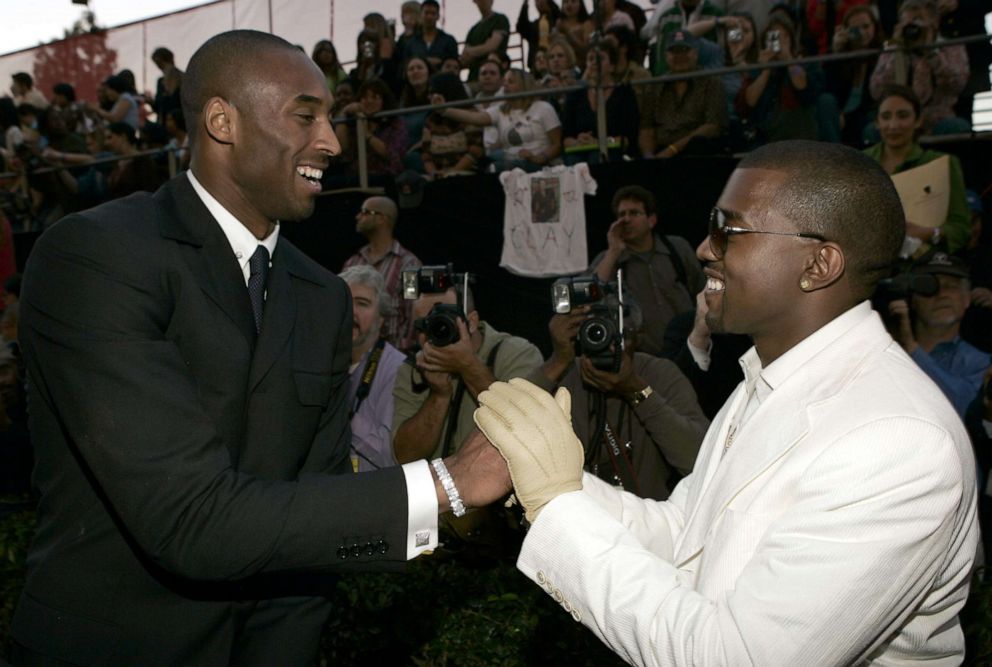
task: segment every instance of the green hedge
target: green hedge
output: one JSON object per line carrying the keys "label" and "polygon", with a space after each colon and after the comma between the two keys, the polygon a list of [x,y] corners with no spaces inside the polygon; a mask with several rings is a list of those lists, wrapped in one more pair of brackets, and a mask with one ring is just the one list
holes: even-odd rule
{"label": "green hedge", "polygon": [[[506,667],[530,665],[608,666],[624,664],[587,630],[570,618],[553,599],[522,575],[508,562],[488,562],[471,564],[429,556],[412,562],[405,573],[349,575],[341,578],[332,594],[332,613],[321,641],[322,663],[337,666],[379,664],[475,667]],[[10,619],[24,579],[24,557],[35,524],[32,510],[10,511],[11,503],[0,506],[0,599],[0,655],[8,656]],[[967,640],[967,665],[992,665],[992,581],[983,583],[977,578],[961,618]]]}

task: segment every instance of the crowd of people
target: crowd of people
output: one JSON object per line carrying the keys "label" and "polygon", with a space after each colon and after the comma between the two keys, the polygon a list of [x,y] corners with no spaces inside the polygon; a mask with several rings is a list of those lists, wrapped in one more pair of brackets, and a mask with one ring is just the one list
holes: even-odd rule
{"label": "crowd of people", "polygon": [[[382,15],[369,13],[357,38],[357,60],[348,72],[330,40],[319,41],[310,55],[332,96],[333,135],[342,156],[305,178],[341,185],[355,179],[361,139],[371,175],[387,183],[409,170],[426,179],[608,160],[663,159],[741,151],[787,139],[810,139],[854,145],[891,176],[945,157],[918,144],[921,134],[968,132],[968,94],[974,94],[967,48],[939,44],[946,37],[967,34],[965,3],[904,0],[896,12],[866,1],[779,3],[766,13],[726,12],[707,0],[680,0],[647,16],[629,1],[603,0],[592,15],[582,0],[536,0],[536,18],[525,2],[515,28],[528,45],[526,63],[512,63],[507,54],[510,19],[494,11],[493,0],[475,0],[481,15],[462,45],[438,27],[438,1],[403,2],[398,33]],[[737,363],[762,331],[719,331],[708,305],[727,279],[708,270],[751,232],[832,244],[829,231],[778,231],[743,226],[738,210],[713,208],[708,237],[697,247],[665,230],[666,211],[647,188],[628,185],[611,194],[613,218],[603,250],[569,286],[574,297],[585,284],[606,295],[554,314],[547,323],[553,348],[546,357],[532,342],[487,323],[466,273],[427,267],[395,238],[402,211],[388,196],[369,197],[356,212],[356,231],[368,240],[340,269],[353,306],[349,364],[309,349],[314,357],[347,373],[348,392],[338,406],[351,424],[350,468],[365,474],[431,458],[447,459],[472,440],[480,397],[493,383],[521,377],[546,390],[570,389],[570,421],[582,449],[584,471],[646,499],[664,500],[693,469],[711,423],[729,418],[719,411],[740,381],[762,367]],[[14,76],[11,98],[0,98],[3,170],[27,168],[30,215],[46,227],[63,216],[138,191],[154,192],[168,179],[168,161],[143,150],[171,147],[180,167],[188,164],[190,148],[179,93],[187,83],[168,48],[152,54],[162,73],[155,93],[139,94],[126,70],[105,80],[97,103],[80,102],[68,82],[54,86],[50,103],[25,72]],[[992,275],[982,199],[969,189],[959,160],[949,155],[948,215],[935,225],[908,220],[902,241],[900,270],[872,298],[893,339],[934,383],[967,426],[976,455],[981,518],[987,522],[992,510]],[[0,417],[7,414],[3,492],[25,493],[29,458],[17,327],[17,277],[5,285],[9,299],[2,322]],[[440,549],[491,554],[523,540],[520,514],[499,505],[441,517]],[[303,404],[299,417],[328,428],[322,410],[333,388],[294,363],[278,368]],[[625,274],[625,303],[606,351],[582,343],[590,317],[618,311],[609,292],[618,268]],[[836,288],[844,260],[828,253],[822,267],[811,259],[797,288],[804,293]],[[93,275],[85,259],[71,258],[93,286],[111,286],[144,305],[145,294],[175,287]],[[746,67],[814,54],[878,48],[891,47],[860,59],[766,69]],[[168,196],[219,206],[195,174]],[[678,78],[662,84],[631,85],[656,75],[681,75],[730,65],[744,68],[720,76]],[[602,155],[597,135],[597,105],[606,104],[608,151]],[[306,260],[288,271],[331,291]],[[97,314],[116,336],[113,316],[145,317],[124,307]],[[115,258],[142,280],[143,238],[136,257]],[[256,271],[246,252],[237,254],[250,292]],[[200,154],[238,170],[219,147],[200,148]],[[45,246],[51,270],[62,271],[55,238]],[[274,325],[257,310],[252,341]],[[757,313],[772,309],[770,293],[749,304]],[[582,81],[590,86],[560,94],[541,93]],[[762,375],[757,393],[774,391],[774,378]],[[188,316],[185,333],[196,337],[196,317]],[[69,229],[78,243],[102,241]],[[744,172],[774,169],[759,159]],[[870,251],[851,251],[852,268]],[[189,269],[177,259],[169,277]],[[341,560],[360,557],[346,544]],[[36,298],[59,300],[42,286]],[[83,326],[70,317],[52,326]],[[383,540],[360,545],[376,552]],[[320,326],[339,326],[326,314]],[[50,316],[35,303],[35,318]],[[882,269],[856,265],[868,275]],[[184,361],[163,357],[164,367]]]}
{"label": "crowd of people", "polygon": [[[399,26],[377,13],[368,13],[356,40],[356,61],[342,64],[331,40],[320,40],[310,52],[335,98],[334,112],[342,154],[325,173],[324,187],[355,184],[358,177],[358,138],[365,137],[368,174],[375,185],[387,183],[406,170],[428,179],[517,168],[532,172],[553,165],[621,159],[647,159],[743,152],[778,139],[818,139],[882,151],[887,137],[878,114],[881,100],[894,84],[908,87],[919,102],[918,134],[967,133],[974,93],[988,89],[989,44],[942,45],[946,39],[984,33],[981,3],[904,0],[900,4],[864,0],[761,3],[684,0],[662,2],[648,19],[641,8],[626,0],[607,0],[590,8],[584,0],[536,0],[522,5],[515,27],[525,45],[523,61],[514,63],[507,52],[512,23],[488,0],[475,1],[481,16],[461,42],[439,27],[440,7],[436,0],[402,3]],[[28,187],[5,197],[21,223],[44,227],[63,215],[138,190],[154,190],[169,174],[165,153],[153,158],[127,158],[131,151],[172,147],[181,166],[185,159],[186,133],[179,102],[182,74],[170,49],[159,47],[151,57],[162,73],[154,92],[138,93],[133,73],[126,69],[103,81],[95,101],[77,100],[71,81],[59,83],[50,91],[37,90],[29,73],[15,74],[10,97],[0,98],[3,171],[27,169]],[[800,57],[874,50],[854,59],[763,68]],[[606,116],[606,152],[600,147],[597,125],[600,85]],[[693,73],[726,66],[741,68],[723,75],[692,77]],[[642,82],[663,74],[690,76],[663,84]],[[554,89],[585,83],[590,88],[555,94]],[[521,97],[488,103],[485,98],[512,94]],[[460,102],[464,105],[432,110],[429,105]],[[59,169],[32,176],[39,166]]]}

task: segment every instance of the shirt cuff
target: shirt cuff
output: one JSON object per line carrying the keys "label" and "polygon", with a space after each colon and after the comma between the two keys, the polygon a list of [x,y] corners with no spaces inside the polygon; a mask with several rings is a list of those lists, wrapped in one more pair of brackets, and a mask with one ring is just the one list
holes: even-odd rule
{"label": "shirt cuff", "polygon": [[408,522],[406,558],[410,560],[429,550],[436,549],[438,541],[438,504],[434,480],[427,460],[419,460],[402,466],[405,477],[408,496]]}
{"label": "shirt cuff", "polygon": [[687,338],[687,346],[693,359],[698,367],[703,371],[708,371],[711,363],[711,352],[713,344],[711,339],[706,350],[695,346]]}

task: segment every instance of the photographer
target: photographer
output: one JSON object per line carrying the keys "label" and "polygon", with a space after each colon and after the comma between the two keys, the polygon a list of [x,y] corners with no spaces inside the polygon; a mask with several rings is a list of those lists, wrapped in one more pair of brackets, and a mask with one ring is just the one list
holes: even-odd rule
{"label": "photographer", "polygon": [[886,43],[886,52],[881,55],[871,78],[870,89],[873,97],[877,100],[886,84],[897,84],[911,87],[922,102],[923,134],[944,134],[970,131],[970,125],[966,120],[956,117],[953,109],[969,77],[968,57],[963,45],[935,48],[941,41],[938,32],[938,13],[934,4],[921,0],[906,0],[899,9],[899,21],[894,30],[892,40]]}
{"label": "photographer", "polygon": [[[863,144],[864,128],[871,123],[874,103],[869,90],[870,77],[877,63],[877,55],[864,58],[828,63],[825,67],[827,93],[834,98],[839,116],[842,141],[848,145],[859,146]],[[841,53],[869,49],[876,50],[881,48],[884,37],[875,9],[867,4],[849,8],[832,36],[832,52]]]}
{"label": "photographer", "polygon": [[591,316],[590,306],[580,306],[565,314],[555,314],[548,323],[554,351],[540,369],[530,374],[529,380],[552,393],[557,387],[566,387],[572,395],[571,418],[573,427],[585,450],[586,469],[601,478],[645,498],[665,500],[679,479],[690,472],[709,423],[703,414],[690,383],[672,362],[635,351],[636,333],[641,323],[639,307],[631,306],[629,319],[625,319],[625,348],[620,357],[620,369],[616,372],[597,368],[598,363],[587,354],[577,356],[575,342],[582,326]]}
{"label": "photographer", "polygon": [[[395,410],[393,422],[393,445],[396,458],[400,464],[423,458],[434,458],[455,452],[474,428],[473,413],[476,407],[476,396],[494,381],[525,376],[541,364],[541,353],[528,341],[494,329],[481,320],[470,289],[463,305],[455,288],[439,293],[424,293],[415,301],[412,309],[420,349],[412,363],[404,364],[398,372],[394,388]],[[434,308],[440,304],[449,306],[443,314],[456,322],[457,340],[445,345],[429,339],[424,318],[439,312]]]}
{"label": "photographer", "polygon": [[942,252],[935,252],[912,268],[912,273],[933,275],[939,280],[939,290],[932,297],[914,293],[911,298],[911,304],[904,299],[893,300],[889,305],[889,313],[892,317],[889,326],[892,336],[940,388],[962,418],[968,406],[980,388],[983,376],[991,364],[989,354],[979,350],[960,338],[960,324],[970,303],[970,275],[967,264],[963,260]]}

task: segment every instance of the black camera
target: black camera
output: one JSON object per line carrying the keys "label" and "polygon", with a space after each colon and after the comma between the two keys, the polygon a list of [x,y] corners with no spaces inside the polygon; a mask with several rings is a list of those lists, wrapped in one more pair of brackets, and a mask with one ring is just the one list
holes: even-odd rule
{"label": "black camera", "polygon": [[581,325],[575,341],[576,355],[587,357],[595,368],[614,373],[619,372],[622,360],[623,340],[622,308],[618,303],[612,304],[603,302],[590,305],[590,315]]}
{"label": "black camera", "polygon": [[551,287],[552,307],[555,313],[564,314],[579,306],[590,305],[590,313],[581,325],[574,342],[576,355],[588,357],[595,368],[615,373],[619,371],[624,347],[623,330],[622,271],[618,271],[616,282],[603,283],[595,276],[560,278]]}
{"label": "black camera", "polygon": [[459,341],[458,318],[466,322],[465,305],[468,299],[468,286],[472,279],[471,275],[467,273],[458,274],[453,271],[453,264],[425,266],[416,269],[407,270],[402,273],[403,295],[405,300],[415,300],[422,294],[441,294],[451,289],[455,289],[457,296],[457,305],[440,303],[434,305],[426,317],[415,319],[413,324],[416,331],[424,333],[430,343],[439,348]]}
{"label": "black camera", "polygon": [[849,43],[855,46],[861,44],[862,38],[862,30],[858,27],[850,27],[847,31]]}
{"label": "black camera", "polygon": [[902,273],[879,281],[874,298],[884,303],[900,299],[908,299],[914,294],[922,296],[934,296],[939,292],[940,286],[937,278],[934,274],[912,273]]}
{"label": "black camera", "polygon": [[459,284],[459,277],[453,270],[453,264],[442,265],[424,266],[417,269],[404,270],[402,276],[403,298],[407,300],[416,300],[421,293],[430,294],[443,293]]}
{"label": "black camera", "polygon": [[465,316],[461,307],[454,304],[436,303],[426,317],[416,319],[413,324],[416,331],[424,333],[431,345],[442,347],[453,344],[459,340],[458,319],[465,320]]}
{"label": "black camera", "polygon": [[916,45],[923,37],[924,31],[924,27],[920,24],[916,22],[912,22],[903,27],[902,34],[903,40],[908,45]]}

